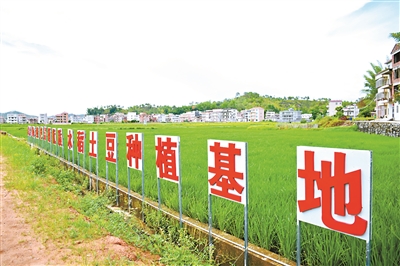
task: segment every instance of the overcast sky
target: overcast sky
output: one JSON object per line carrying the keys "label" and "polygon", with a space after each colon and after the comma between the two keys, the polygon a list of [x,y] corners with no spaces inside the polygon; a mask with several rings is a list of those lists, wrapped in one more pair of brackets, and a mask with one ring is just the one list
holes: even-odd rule
{"label": "overcast sky", "polygon": [[191,102],[218,101],[235,97],[236,93],[256,92],[262,95],[341,99],[354,101],[362,96],[363,76],[370,67],[369,62],[384,62],[395,44],[388,33],[400,31],[399,15],[400,11],[399,1],[325,0],[304,1],[276,0],[253,1],[249,0],[225,1],[214,0],[146,1],[14,1],[1,0],[0,5],[1,38],[0,63],[0,112],[17,110],[31,115],[42,113],[53,115],[64,111],[83,115],[88,107],[116,104],[126,107],[147,103],[158,105],[187,105]]}

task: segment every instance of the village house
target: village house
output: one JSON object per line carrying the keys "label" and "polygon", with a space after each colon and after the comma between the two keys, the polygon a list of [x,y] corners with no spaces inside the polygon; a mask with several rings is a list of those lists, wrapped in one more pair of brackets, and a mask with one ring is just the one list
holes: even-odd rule
{"label": "village house", "polygon": [[55,120],[54,123],[69,123],[68,114],[67,112],[63,112],[60,114],[56,114]]}
{"label": "village house", "polygon": [[330,101],[329,102],[329,103],[327,107],[328,107],[328,116],[332,116],[336,115],[337,110],[336,109],[337,107],[342,106],[342,100],[332,100]]}
{"label": "village house", "polygon": [[288,123],[295,122],[300,122],[302,118],[301,115],[301,111],[295,111],[291,108],[288,110],[284,111],[280,111],[279,115],[279,119],[278,122],[290,122]]}
{"label": "village house", "polygon": [[396,101],[396,96],[400,91],[400,43],[397,43],[393,48],[391,52],[391,59],[385,62],[385,68],[375,76],[377,92],[375,99],[376,101],[376,116],[378,120],[400,120],[400,103]]}

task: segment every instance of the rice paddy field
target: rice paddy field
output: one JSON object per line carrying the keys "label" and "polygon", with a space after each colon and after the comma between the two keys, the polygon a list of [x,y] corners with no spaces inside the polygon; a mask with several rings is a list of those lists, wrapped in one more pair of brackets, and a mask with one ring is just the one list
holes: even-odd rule
{"label": "rice paddy field", "polygon": [[[373,162],[372,211],[372,232],[371,261],[372,265],[400,265],[400,139],[396,138],[357,132],[354,127],[315,129],[280,129],[273,123],[230,123],[216,124],[181,123],[177,124],[119,124],[85,125],[77,124],[52,127],[63,129],[64,142],[65,148],[67,141],[67,129],[73,129],[76,143],[76,130],[86,130],[86,152],[89,150],[88,137],[90,131],[98,131],[99,145],[99,175],[105,178],[105,132],[118,132],[119,154],[118,176],[119,184],[127,187],[126,132],[144,133],[144,156],[145,196],[157,201],[157,184],[155,154],[155,135],[180,136],[182,195],[183,213],[204,223],[208,223],[208,207],[207,198],[208,188],[207,139],[239,141],[248,142],[249,242],[282,255],[292,260],[296,260],[296,179],[297,175],[296,154],[296,146],[308,146],[368,150],[372,150]],[[366,241],[308,224],[302,223],[302,240],[301,253],[302,265],[363,265],[366,261]],[[242,238],[244,234],[243,217],[243,205],[213,196],[213,227]],[[162,204],[178,211],[178,185],[161,179]],[[27,126],[15,125],[5,125],[1,128],[14,136],[27,138]],[[131,169],[131,189],[141,194],[141,172]],[[109,178],[112,182],[115,178],[115,165],[109,164]],[[89,157],[86,153],[85,168],[89,168]],[[47,142],[42,146],[48,148]],[[64,155],[67,159],[67,148]]]}

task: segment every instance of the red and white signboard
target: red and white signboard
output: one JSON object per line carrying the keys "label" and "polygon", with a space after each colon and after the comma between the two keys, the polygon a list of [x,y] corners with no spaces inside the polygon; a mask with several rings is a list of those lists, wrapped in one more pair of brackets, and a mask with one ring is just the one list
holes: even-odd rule
{"label": "red and white signboard", "polygon": [[370,240],[371,198],[371,184],[372,176],[371,171],[372,155],[370,151],[312,147],[299,146],[297,149],[297,220],[305,222],[353,236],[368,241]]}
{"label": "red and white signboard", "polygon": [[95,158],[97,158],[98,154],[97,155],[98,149],[98,132],[96,131],[90,131],[89,138],[89,156]]}
{"label": "red and white signboard", "polygon": [[51,133],[52,131],[50,127],[48,127],[47,130],[47,139],[48,143],[51,143]]}
{"label": "red and white signboard", "polygon": [[208,140],[208,146],[207,150],[208,154],[208,193],[223,198],[246,205],[247,203],[247,143],[243,142]]}
{"label": "red and white signboard", "polygon": [[52,144],[57,144],[57,143],[56,128],[52,128]]}
{"label": "red and white signboard", "polygon": [[129,168],[131,168],[142,171],[143,169],[142,161],[143,157],[142,142],[143,144],[143,133],[126,133],[126,152],[127,164]]}
{"label": "red and white signboard", "polygon": [[77,130],[77,152],[81,154],[84,154],[85,150],[85,131],[83,130]]}
{"label": "red and white signboard", "polygon": [[58,134],[57,139],[58,137],[58,145],[59,147],[63,147],[63,138],[62,129],[60,128],[57,129]]}
{"label": "red and white signboard", "polygon": [[47,140],[47,127],[43,127],[43,140]]}
{"label": "red and white signboard", "polygon": [[156,135],[155,138],[156,148],[155,146],[156,152],[156,163],[157,177],[159,178],[168,180],[177,183],[179,183],[180,172],[179,151],[180,140],[179,136],[162,136]]}
{"label": "red and white signboard", "polygon": [[36,135],[36,139],[39,139],[39,127],[36,127],[36,132],[35,130]]}
{"label": "red and white signboard", "polygon": [[117,161],[117,147],[118,143],[117,140],[117,133],[115,132],[106,132],[106,161],[113,163],[116,163]]}
{"label": "red and white signboard", "polygon": [[31,126],[28,126],[27,130],[27,134],[29,138],[31,135]]}
{"label": "red and white signboard", "polygon": [[67,142],[68,150],[74,151],[73,150],[75,149],[73,149],[74,141],[74,134],[72,129],[68,129],[67,132]]}

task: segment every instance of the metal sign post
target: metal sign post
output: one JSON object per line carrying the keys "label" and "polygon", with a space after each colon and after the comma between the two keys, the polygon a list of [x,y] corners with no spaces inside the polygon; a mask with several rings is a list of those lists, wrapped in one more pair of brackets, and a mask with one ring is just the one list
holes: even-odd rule
{"label": "metal sign post", "polygon": [[352,236],[366,241],[366,265],[370,265],[370,251],[372,208],[371,202],[372,196],[372,151],[329,148],[297,146],[297,265],[301,264],[301,233],[300,222],[305,222]]}
{"label": "metal sign post", "polygon": [[217,196],[235,202],[240,203],[244,205],[244,265],[247,265],[248,261],[248,176],[247,143],[243,142],[208,140],[208,145],[207,149],[208,153],[208,191],[209,197],[208,201],[209,213],[209,241],[210,253],[212,248],[212,200],[211,195]]}

